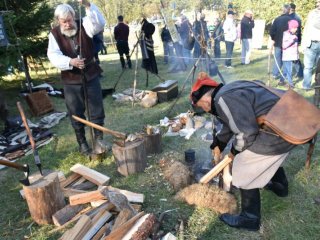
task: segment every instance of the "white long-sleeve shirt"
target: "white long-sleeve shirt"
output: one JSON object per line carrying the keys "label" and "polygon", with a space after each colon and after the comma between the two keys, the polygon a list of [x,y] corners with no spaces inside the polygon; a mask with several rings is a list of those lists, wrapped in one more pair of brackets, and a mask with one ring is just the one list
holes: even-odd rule
{"label": "white long-sleeve shirt", "polygon": [[311,46],[311,41],[320,41],[320,10],[316,9],[312,10],[311,10],[307,18],[302,36],[301,48],[304,53],[305,49]]}
{"label": "white long-sleeve shirt", "polygon": [[[100,12],[97,6],[91,3],[90,2],[90,7],[86,9],[86,16],[82,18],[82,23],[84,28],[87,35],[92,38],[93,36],[103,30],[106,22],[103,16]],[[74,68],[73,67],[70,63],[71,58],[65,55],[63,55],[62,51],[61,51],[57,42],[52,33],[50,31],[49,37],[49,41],[48,46],[47,55],[52,65],[53,65],[62,71],[67,70],[71,70]]]}

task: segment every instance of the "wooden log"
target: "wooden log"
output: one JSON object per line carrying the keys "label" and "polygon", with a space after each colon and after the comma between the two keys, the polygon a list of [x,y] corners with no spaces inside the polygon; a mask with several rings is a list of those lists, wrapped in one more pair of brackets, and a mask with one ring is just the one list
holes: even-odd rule
{"label": "wooden log", "polygon": [[112,232],[103,239],[105,240],[117,240],[122,239],[125,235],[136,222],[136,221],[144,215],[144,212],[141,212],[139,213],[130,219],[119,228]]}
{"label": "wooden log", "polygon": [[223,190],[227,192],[229,192],[231,188],[232,180],[232,176],[230,172],[231,172],[231,167],[230,165],[232,164],[228,164],[223,170],[222,179],[223,177]]}
{"label": "wooden log", "polygon": [[72,234],[70,234],[68,240],[81,240],[82,238],[85,234],[90,228],[92,226],[91,219],[91,218],[86,215],[82,215],[78,222],[76,224],[72,229]]}
{"label": "wooden log", "polygon": [[62,190],[61,190],[58,178],[58,174],[55,172],[53,172],[35,182],[29,186],[23,186],[23,188],[31,216],[34,221],[40,225],[43,224],[49,224],[53,223],[52,219],[52,215],[56,212],[64,207],[66,203],[65,202]]}
{"label": "wooden log", "polygon": [[77,194],[69,197],[69,202],[71,206],[74,205],[89,203],[89,202],[104,199],[106,199],[104,195],[103,193],[102,195],[102,190],[94,190],[96,191],[92,191],[84,193]]}
{"label": "wooden log", "polygon": [[133,208],[138,212],[141,212],[142,208],[143,207],[139,204],[130,204],[132,207]]}
{"label": "wooden log", "polygon": [[143,134],[144,141],[146,150],[146,155],[153,154],[161,153],[162,149],[161,142],[161,134],[159,133],[155,134],[147,135],[149,134]]}
{"label": "wooden log", "polygon": [[71,175],[66,178],[66,180],[61,182],[61,187],[63,188],[67,187],[74,182],[80,178],[81,178],[81,175],[76,173],[72,173]]}
{"label": "wooden log", "polygon": [[73,183],[72,183],[70,187],[74,188],[74,187],[83,183],[88,180],[83,177],[82,177],[80,178]]}
{"label": "wooden log", "polygon": [[146,166],[146,151],[144,143],[144,140],[139,139],[133,142],[127,142],[124,147],[118,146],[117,144],[113,144],[112,150],[118,167],[117,169],[119,173],[125,176],[136,173],[141,172],[143,172]]}
{"label": "wooden log", "polygon": [[110,223],[106,223],[102,228],[101,226],[101,229],[96,233],[92,239],[93,240],[100,240],[103,235],[107,232],[109,232],[110,234],[111,229],[111,225]]}
{"label": "wooden log", "polygon": [[70,188],[63,188],[62,191],[63,189],[63,193],[66,198],[70,198],[72,196],[77,195],[82,193],[86,193],[88,191],[81,190]]}
{"label": "wooden log", "polygon": [[219,163],[211,170],[205,175],[201,178],[199,182],[202,183],[207,183],[219,173],[230,163],[232,162],[232,159],[228,156],[226,155],[223,160]]}
{"label": "wooden log", "polygon": [[113,231],[129,220],[129,219],[133,217],[132,211],[131,211],[128,209],[124,209],[122,210],[121,210],[116,219],[112,228],[112,229],[111,233]]}
{"label": "wooden log", "polygon": [[86,181],[80,184],[74,185],[73,184],[72,189],[82,190],[86,191],[84,190],[91,190],[96,189],[97,186],[93,183],[89,181],[86,180]]}
{"label": "wooden log", "polygon": [[126,196],[129,202],[142,203],[144,202],[144,194],[137,193],[121,189],[112,187],[113,186],[107,186],[108,190],[118,192]]}
{"label": "wooden log", "polygon": [[83,237],[82,240],[90,240],[100,229],[112,216],[111,212],[105,211],[104,212],[99,218],[92,221],[92,226],[88,231]]}
{"label": "wooden log", "polygon": [[73,206],[67,205],[66,206],[58,211],[54,214],[53,214],[52,218],[54,225],[59,226],[61,226],[70,220],[77,215],[80,211],[84,209],[86,207],[83,205],[77,205]]}
{"label": "wooden log", "polygon": [[153,227],[156,223],[157,221],[156,217],[152,214],[146,214],[137,221],[134,225],[126,234],[122,239],[123,240],[145,240],[148,238],[152,231]]}
{"label": "wooden log", "polygon": [[96,184],[97,185],[104,185],[108,183],[110,179],[109,177],[94,170],[84,166],[80,164],[77,164],[70,168],[71,171],[79,174],[85,178],[86,179]]}

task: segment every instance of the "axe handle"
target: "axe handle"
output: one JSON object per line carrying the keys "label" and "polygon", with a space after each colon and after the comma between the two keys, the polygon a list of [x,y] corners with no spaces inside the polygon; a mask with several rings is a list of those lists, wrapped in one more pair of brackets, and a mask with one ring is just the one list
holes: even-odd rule
{"label": "axe handle", "polygon": [[24,111],[20,102],[17,102],[17,106],[19,111],[25,128],[30,141],[31,146],[34,151],[36,148],[36,146],[31,132],[25,116]]}
{"label": "axe handle", "polygon": [[72,115],[72,118],[88,126],[92,127],[105,133],[110,134],[118,138],[125,140],[126,138],[126,134],[119,132],[108,129],[99,125],[86,120],[81,118],[74,115]]}
{"label": "axe handle", "polygon": [[27,171],[27,167],[26,165],[22,165],[17,163],[12,162],[8,160],[0,159],[0,164],[3,165],[17,169],[21,171],[25,172]]}
{"label": "axe handle", "polygon": [[216,166],[200,179],[200,183],[207,183],[218,174],[230,163],[232,162],[232,158],[231,158],[227,155],[226,155],[223,160],[216,165]]}

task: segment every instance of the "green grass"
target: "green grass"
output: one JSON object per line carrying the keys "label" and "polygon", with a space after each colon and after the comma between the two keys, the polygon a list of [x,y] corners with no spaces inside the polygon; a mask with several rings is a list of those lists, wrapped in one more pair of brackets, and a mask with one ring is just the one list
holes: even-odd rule
{"label": "green grass", "polygon": [[[163,227],[167,231],[173,231],[181,219],[186,225],[184,232],[185,239],[277,239],[320,239],[320,206],[313,203],[313,198],[319,195],[320,180],[319,153],[320,147],[316,146],[310,170],[304,170],[307,146],[300,146],[295,149],[285,163],[285,168],[289,179],[290,193],[287,198],[279,198],[267,191],[261,191],[262,201],[262,226],[260,232],[251,232],[229,228],[218,220],[216,213],[207,209],[188,206],[173,199],[175,193],[171,187],[163,178],[157,162],[163,154],[172,151],[177,152],[182,160],[184,151],[189,148],[194,148],[199,155],[209,154],[209,144],[198,140],[205,129],[195,133],[189,141],[179,137],[166,137],[162,139],[164,153],[148,157],[148,166],[145,172],[126,177],[121,176],[117,171],[113,156],[109,155],[101,162],[91,161],[77,153],[77,146],[72,128],[67,118],[51,130],[55,133],[55,139],[49,144],[41,148],[39,152],[44,168],[64,171],[66,175],[70,173],[69,169],[76,163],[82,163],[111,177],[111,185],[117,187],[145,194],[144,211],[158,214],[169,209],[180,208],[176,212],[170,213],[166,216]],[[0,239],[58,239],[63,232],[52,234],[48,233],[54,226],[38,226],[34,224],[29,214],[26,202],[20,198],[19,193],[21,186],[18,181],[23,174],[11,169],[0,170]],[[145,109],[137,105],[115,103],[110,95],[103,100],[106,113],[105,126],[111,129],[128,133],[132,133],[142,130],[144,125],[151,124],[158,124],[160,119],[177,115],[190,109],[188,97],[191,86],[191,79],[186,84],[186,88],[170,115],[167,114],[173,102],[159,104],[150,109]],[[267,50],[253,50],[252,64],[245,66],[240,65],[240,46],[236,45],[233,64],[235,69],[225,69],[222,61],[218,61],[221,72],[227,82],[242,79],[252,80],[256,78],[266,82],[270,79],[267,70]],[[121,71],[118,55],[111,51],[106,55],[100,56],[105,78],[101,81],[103,88],[112,88],[116,81]],[[17,115],[16,101],[22,101],[29,118],[34,121],[38,121],[28,113],[28,108],[23,99],[17,95],[20,90],[21,80],[13,78],[1,83],[1,89],[6,93],[11,115]],[[58,72],[46,64],[49,77],[39,70],[38,74],[31,72],[36,84],[46,82],[54,84],[57,88],[61,87]],[[178,80],[180,90],[188,73],[168,74],[166,65],[162,65],[162,58],[159,54],[157,58],[160,76],[165,79],[173,79]],[[124,74],[117,88],[117,92],[133,86],[134,70],[128,70]],[[137,89],[145,89],[146,72],[140,68],[140,59],[137,80]],[[51,98],[54,103],[55,109],[59,111],[66,111],[63,99]],[[32,156],[27,156],[17,162],[30,164],[32,173],[38,171],[34,165]],[[158,84],[160,79],[149,73],[149,89]],[[305,92],[300,89],[296,90],[312,101],[313,91]],[[105,135],[105,139],[111,142],[113,137]],[[275,86],[276,82],[271,79],[271,85]],[[158,48],[158,55],[162,48]]]}

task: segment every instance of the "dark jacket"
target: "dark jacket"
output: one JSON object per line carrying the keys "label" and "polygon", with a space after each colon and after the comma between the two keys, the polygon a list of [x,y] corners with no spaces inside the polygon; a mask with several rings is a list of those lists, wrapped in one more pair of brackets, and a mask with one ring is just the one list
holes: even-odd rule
{"label": "dark jacket", "polygon": [[171,42],[172,40],[169,30],[165,27],[164,27],[161,32],[161,40],[164,42]]}
{"label": "dark jacket", "polygon": [[209,34],[207,26],[207,22],[203,20],[199,20],[201,21],[195,21],[194,24],[193,28],[195,37],[199,40],[201,35],[202,36],[203,36],[205,41],[207,41],[209,38]]}
{"label": "dark jacket", "polygon": [[[102,71],[98,64],[94,60],[94,48],[92,39],[87,35],[85,30],[81,24],[82,31],[81,29],[81,56],[86,59],[85,61],[86,67],[84,71],[87,81],[92,80],[99,76]],[[76,58],[79,54],[79,50],[78,46],[80,45],[79,30],[73,38],[69,38],[62,34],[59,26],[57,26],[51,30],[51,31],[57,42],[62,53],[67,56],[72,58]],[[71,70],[61,71],[61,79],[64,84],[82,84],[82,74],[80,69],[75,67]],[[78,29],[80,29],[79,21],[77,21]]]}
{"label": "dark jacket", "polygon": [[235,136],[233,143],[233,148],[238,151],[241,152],[247,149],[257,154],[274,155],[285,153],[292,149],[296,145],[292,145],[270,131],[272,133],[267,133],[261,130],[255,118],[267,113],[279,99],[279,97],[262,87],[249,81],[235,81],[224,86],[217,91],[213,91],[212,113],[218,117],[223,126],[216,136],[216,141],[211,147],[219,146],[222,151],[230,139]]}
{"label": "dark jacket", "polygon": [[114,29],[114,37],[116,41],[128,41],[129,31],[129,26],[126,24],[122,22],[121,22],[119,23],[118,23],[116,27]]}
{"label": "dark jacket", "polygon": [[188,39],[192,27],[188,19],[185,19],[181,24],[179,29],[179,33],[181,37],[182,40],[184,40]]}
{"label": "dark jacket", "polygon": [[275,43],[274,44],[275,47],[282,47],[283,32],[287,30],[288,30],[288,24],[289,20],[291,20],[290,16],[288,14],[284,14],[278,17],[274,20],[270,30],[270,36],[272,40],[274,40]]}
{"label": "dark jacket", "polygon": [[252,30],[254,27],[254,21],[253,19],[246,16],[244,16],[241,21],[241,39],[252,39]]}

